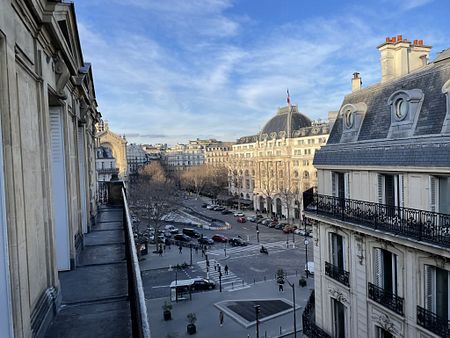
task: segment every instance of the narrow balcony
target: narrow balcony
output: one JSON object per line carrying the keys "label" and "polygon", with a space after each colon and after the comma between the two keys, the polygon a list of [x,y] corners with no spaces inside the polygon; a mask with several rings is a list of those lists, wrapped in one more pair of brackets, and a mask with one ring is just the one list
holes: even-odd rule
{"label": "narrow balcony", "polygon": [[103,168],[101,169],[97,169],[97,172],[100,174],[109,174],[114,175],[112,174],[117,174],[119,173],[119,169],[117,168]]}
{"label": "narrow balcony", "polygon": [[303,334],[308,337],[313,338],[331,338],[331,336],[318,326],[316,325],[315,320],[315,294],[313,290],[305,307],[305,309],[302,315],[302,320]]}
{"label": "narrow balcony", "polygon": [[108,192],[105,204],[100,206],[95,223],[90,232],[84,236],[84,247],[76,263],[75,268],[69,271],[59,273],[60,284],[62,295],[62,305],[57,315],[45,334],[45,338],[82,337],[119,337],[150,338],[150,334],[143,288],[130,216],[125,192],[122,181],[106,182],[104,187]]}
{"label": "narrow balcony", "polygon": [[335,280],[348,287],[350,287],[349,276],[350,276],[349,272],[346,271],[328,262],[325,262],[325,274],[331,278]]}
{"label": "narrow balcony", "polygon": [[450,248],[450,215],[430,211],[399,207],[364,201],[341,198],[327,195],[315,194],[304,195],[304,200],[310,202],[307,207],[307,211],[348,222],[374,229],[381,230],[396,235],[402,236],[409,239],[413,239],[427,243],[436,244],[443,247]]}
{"label": "narrow balcony", "polygon": [[436,314],[417,305],[417,324],[430,331],[442,337],[450,337],[450,321],[445,318],[440,317]]}
{"label": "narrow balcony", "polygon": [[378,303],[402,316],[404,315],[403,305],[404,299],[388,291],[369,282],[368,285],[368,294],[369,298]]}

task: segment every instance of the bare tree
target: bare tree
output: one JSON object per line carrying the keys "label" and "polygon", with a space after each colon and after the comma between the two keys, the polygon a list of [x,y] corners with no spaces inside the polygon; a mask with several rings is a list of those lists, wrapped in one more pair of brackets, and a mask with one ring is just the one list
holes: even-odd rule
{"label": "bare tree", "polygon": [[172,180],[168,177],[159,162],[153,162],[141,168],[138,172],[138,177],[130,186],[130,198],[131,204],[135,207],[138,212],[148,219],[155,229],[155,234],[156,250],[158,250],[158,237],[161,227],[164,223],[163,218],[176,208],[178,203],[177,192]]}
{"label": "bare tree", "polygon": [[232,186],[235,192],[238,196],[238,210],[241,210],[240,204],[240,200],[243,187],[243,169],[244,163],[243,159],[236,154],[236,156],[228,158],[227,166],[229,179]]}
{"label": "bare tree", "polygon": [[190,190],[194,191],[196,195],[196,199],[197,199],[207,183],[209,176],[209,168],[205,165],[198,166],[192,167],[185,171],[181,175],[181,181],[183,185]]}
{"label": "bare tree", "polygon": [[226,190],[228,180],[227,175],[227,169],[223,167],[209,167],[208,170],[207,182],[205,187],[205,191],[206,191],[216,200],[218,195]]}

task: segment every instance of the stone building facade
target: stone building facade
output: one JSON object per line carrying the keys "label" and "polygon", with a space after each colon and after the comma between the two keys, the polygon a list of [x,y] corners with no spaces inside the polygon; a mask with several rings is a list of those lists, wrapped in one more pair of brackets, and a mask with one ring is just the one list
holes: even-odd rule
{"label": "stone building facade", "polygon": [[[382,82],[363,89],[357,88],[345,97],[327,144],[316,153],[314,164],[318,172],[318,194],[307,197],[311,202],[305,214],[313,222],[315,275],[315,323],[305,330],[311,336],[322,330],[334,337],[402,337],[417,338],[450,336],[450,79],[450,50],[443,51],[430,63],[426,62],[430,48],[418,40],[411,42],[400,37],[389,38],[379,48],[381,55]],[[387,59],[384,54],[387,49],[396,54]]]}
{"label": "stone building facade", "polygon": [[73,4],[58,1],[37,0],[33,1],[0,1],[0,216],[0,337],[38,337],[42,335],[59,305],[61,293],[58,272],[71,269],[83,244],[83,235],[89,231],[91,221],[96,214],[95,125],[100,116],[97,109],[91,64],[84,62],[79,39]]}
{"label": "stone building facade", "polygon": [[205,160],[205,164],[212,167],[217,168],[227,168],[228,164],[229,155],[232,149],[232,145],[235,143],[229,142],[222,142],[218,141],[217,143],[211,144],[205,147],[205,154],[204,152]]}
{"label": "stone building facade", "polygon": [[306,116],[298,112],[298,107],[294,105],[279,108],[275,116],[268,121],[259,134],[238,139],[232,148],[228,163],[229,173],[229,192],[243,199],[250,200],[255,210],[266,212],[291,219],[300,219],[302,212],[302,192],[317,185],[317,174],[312,162],[316,150],[327,142],[329,130],[328,123],[320,122],[313,122]]}
{"label": "stone building facade", "polygon": [[97,132],[96,136],[98,140],[98,146],[101,147],[109,148],[116,162],[116,165],[119,170],[119,175],[122,179],[126,179],[128,174],[127,153],[127,142],[124,136],[120,136],[112,131],[109,127],[109,122],[101,120],[97,126]]}
{"label": "stone building facade", "polygon": [[143,149],[142,145],[136,144],[128,144],[127,147],[127,156],[128,172],[131,176],[131,174],[136,174],[139,168],[143,166],[148,163],[151,159],[155,159],[159,158],[155,155],[152,156]]}

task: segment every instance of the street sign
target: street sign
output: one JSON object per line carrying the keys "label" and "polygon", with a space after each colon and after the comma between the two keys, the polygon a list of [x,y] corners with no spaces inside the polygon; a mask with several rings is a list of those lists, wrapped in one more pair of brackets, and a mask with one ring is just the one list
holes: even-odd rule
{"label": "street sign", "polygon": [[305,245],[308,245],[309,243],[308,239],[305,239],[304,242]]}

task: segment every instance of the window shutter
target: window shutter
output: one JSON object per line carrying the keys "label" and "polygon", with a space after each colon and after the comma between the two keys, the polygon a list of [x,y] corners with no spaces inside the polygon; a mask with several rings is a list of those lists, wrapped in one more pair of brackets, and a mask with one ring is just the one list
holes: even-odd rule
{"label": "window shutter", "polygon": [[383,283],[384,279],[383,268],[383,260],[382,249],[378,248],[374,248],[374,284],[380,287],[384,287]]}
{"label": "window shutter", "polygon": [[429,205],[430,211],[435,212],[437,211],[437,202],[438,186],[438,182],[437,178],[433,176],[429,176]]}
{"label": "window shutter", "polygon": [[345,189],[345,198],[349,199],[350,197],[350,189],[349,178],[350,174],[348,173],[344,173],[344,183]]}
{"label": "window shutter", "polygon": [[435,303],[433,298],[434,280],[435,269],[431,266],[429,265],[425,265],[424,268],[424,273],[425,271],[424,278],[424,306],[427,310],[431,311],[435,311],[434,307],[434,303]]}
{"label": "window shutter", "polygon": [[332,196],[336,197],[337,195],[337,182],[335,181],[337,181],[336,177],[337,179],[337,174],[333,172],[331,172],[332,191]]}
{"label": "window shutter", "polygon": [[378,183],[377,181],[378,187],[378,203],[383,204],[384,204],[384,188],[383,190],[384,179],[383,175],[379,174],[378,175]]}
{"label": "window shutter", "polygon": [[404,175],[398,175],[399,183],[398,185],[399,189],[399,205],[400,207],[404,207]]}

